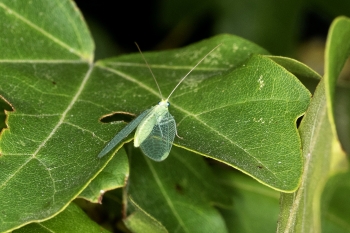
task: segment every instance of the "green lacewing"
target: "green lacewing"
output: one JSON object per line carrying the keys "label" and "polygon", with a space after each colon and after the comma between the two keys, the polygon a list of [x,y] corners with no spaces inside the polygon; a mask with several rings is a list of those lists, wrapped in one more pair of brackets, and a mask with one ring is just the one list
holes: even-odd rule
{"label": "green lacewing", "polygon": [[140,147],[144,154],[155,161],[161,161],[167,158],[171,150],[172,144],[176,134],[179,138],[177,134],[176,123],[174,118],[168,111],[169,102],[168,101],[170,97],[177,88],[192,71],[212,52],[222,44],[219,44],[206,54],[178,83],[174,88],[166,99],[164,99],[157,81],[150,67],[137,44],[135,43],[142,57],[150,71],[155,81],[162,100],[156,105],[146,110],[133,120],[119,132],[116,135],[102,150],[98,155],[99,159],[103,157],[125,138],[137,127],[134,137],[134,147]]}

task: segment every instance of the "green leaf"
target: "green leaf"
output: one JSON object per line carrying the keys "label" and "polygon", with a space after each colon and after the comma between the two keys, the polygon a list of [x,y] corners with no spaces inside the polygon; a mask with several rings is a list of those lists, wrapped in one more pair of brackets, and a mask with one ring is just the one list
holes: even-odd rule
{"label": "green leaf", "polygon": [[333,113],[334,112],[333,108],[335,92],[335,86],[338,79],[340,73],[347,59],[350,55],[350,42],[349,44],[350,36],[350,19],[345,17],[339,17],[334,20],[330,29],[326,45],[325,62],[325,75],[326,83],[325,81],[326,95],[327,99],[329,103],[329,116],[333,132],[336,132]]}
{"label": "green leaf", "polygon": [[1,97],[12,106],[14,112],[8,112],[7,119],[8,129],[2,131],[0,145],[0,204],[1,208],[0,219],[0,232],[10,230],[31,222],[46,219],[64,208],[83,188],[101,168],[97,160],[85,158],[89,151],[89,146],[100,140],[93,136],[92,131],[87,131],[74,124],[72,119],[77,119],[76,110],[82,115],[81,109],[71,110],[83,88],[88,77],[89,65],[93,58],[93,43],[88,30],[73,2],[68,0],[38,1],[10,1],[0,0],[0,29],[2,33],[0,44],[2,51],[0,57],[0,67],[1,71],[0,92]]}
{"label": "green leaf", "polygon": [[239,233],[262,232],[275,232],[278,218],[279,208],[279,192],[262,185],[249,177],[232,170],[223,169],[222,167],[216,167],[215,173],[219,175],[220,182],[229,189],[227,195],[232,195],[234,203],[233,208],[227,209],[221,209],[220,211],[224,218],[229,232],[232,233],[236,232]]}
{"label": "green leaf", "polygon": [[[93,43],[83,19],[72,2],[67,0],[29,1],[0,0],[0,29],[2,33],[0,44],[4,50],[0,56],[0,95],[14,110],[7,113],[7,129],[1,133],[0,150],[0,231],[8,231],[29,223],[41,221],[57,214],[79,195],[107,164],[121,145],[103,159],[98,159],[97,155],[104,146],[125,124],[121,122],[106,124],[101,122],[101,117],[115,113],[136,115],[160,101],[154,83],[139,53],[106,60],[93,64]],[[289,191],[296,189],[299,183],[302,164],[300,154],[300,144],[295,125],[295,119],[304,112],[309,102],[309,93],[291,73],[267,58],[252,54],[267,54],[265,50],[252,43],[235,36],[221,35],[178,50],[145,54],[159,82],[163,92],[168,94],[180,79],[211,49],[222,42],[222,45],[205,60],[176,91],[170,100],[172,104],[170,110],[177,120],[179,134],[184,137],[175,141],[177,145],[226,163],[239,169],[275,189]]]}
{"label": "green leaf", "polygon": [[131,215],[130,215],[125,219],[123,221],[128,229],[134,233],[166,233],[168,232],[164,226],[159,222],[141,209],[131,200],[130,201],[134,206],[135,204],[135,209]]}
{"label": "green leaf", "polygon": [[[336,132],[336,127],[339,131],[339,136],[342,143],[342,147],[350,154],[350,146],[349,142],[350,136],[350,115],[349,102],[350,98],[349,91],[349,81],[345,86],[336,88],[336,84],[341,71],[350,54],[350,19],[345,17],[339,17],[333,22],[334,26],[331,28],[329,33],[331,36],[327,42],[327,47],[328,49],[326,55],[325,78],[329,81],[326,82],[327,100],[332,103],[329,108],[330,120],[332,124],[333,131]],[[338,108],[339,114],[334,116],[338,118],[338,122],[335,120],[333,115],[335,108]],[[337,125],[335,125],[335,121],[336,121]]]}
{"label": "green leaf", "polygon": [[[334,85],[332,84],[338,77],[341,69],[333,64],[337,61],[340,64],[344,64],[345,60],[349,54],[350,42],[350,20],[341,17],[335,20],[331,26],[328,38],[326,50],[326,61],[325,76],[321,81],[316,89],[312,100],[299,129],[302,140],[303,155],[305,160],[304,171],[300,188],[293,194],[281,194],[281,211],[278,232],[321,232],[320,212],[321,204],[321,196],[327,181],[332,174],[346,170],[348,163],[339,143],[335,129],[333,117],[331,97],[329,96],[334,94]],[[342,44],[343,48],[339,50],[337,44]]]}
{"label": "green leaf", "polygon": [[275,56],[266,56],[268,57],[283,67],[296,76],[300,79],[313,79],[320,80],[322,77],[316,72],[306,65],[296,60],[287,57]]}
{"label": "green leaf", "polygon": [[337,86],[336,89],[335,104],[334,108],[335,112],[335,117],[336,127],[338,134],[342,147],[347,154],[350,154],[350,87],[349,82],[347,85],[341,86]]}
{"label": "green leaf", "polygon": [[135,149],[131,157],[131,168],[129,188],[128,194],[138,208],[161,223],[170,232],[176,229],[179,232],[227,232],[224,221],[217,210],[209,204],[214,204],[222,206],[232,206],[231,200],[224,189],[218,184],[215,175],[199,156],[178,148],[173,148],[171,154],[165,161],[161,163],[153,161],[144,156]]}
{"label": "green leaf", "polygon": [[350,221],[349,223],[350,215],[350,203],[349,199],[350,187],[350,171],[344,174],[340,174],[336,176],[331,178],[328,182],[325,188],[325,192],[322,197],[322,232],[329,233],[350,233]]}
{"label": "green leaf", "polygon": [[85,188],[83,192],[79,194],[79,197],[90,201],[94,203],[101,203],[102,197],[106,191],[118,188],[124,187],[127,178],[129,174],[129,167],[127,155],[124,149],[120,149],[117,154],[113,157],[107,165],[89,185]]}
{"label": "green leaf", "polygon": [[[299,137],[295,127],[296,118],[303,114],[309,104],[310,94],[307,90],[293,75],[277,64],[264,56],[249,56],[254,52],[259,52],[258,48],[239,38],[228,36],[217,36],[208,41],[204,41],[180,50],[156,53],[144,54],[159,82],[162,92],[168,94],[176,84],[201,57],[217,44],[222,43],[220,47],[209,56],[184,82],[171,98],[169,110],[174,116],[177,122],[178,132],[183,139],[175,139],[175,145],[185,148],[226,163],[250,175],[265,184],[275,189],[290,192],[298,188],[302,167],[302,162]],[[119,103],[119,110],[138,114],[141,109],[145,110],[145,106],[153,106],[159,99],[157,91],[150,87],[155,86],[150,75],[147,81],[140,76],[141,69],[148,70],[138,55],[128,55],[102,61],[97,64],[101,69],[99,76],[106,75],[101,71],[114,73],[114,79],[120,78],[120,87],[115,91],[121,95],[114,100]],[[262,165],[265,169],[256,169]],[[104,95],[109,96],[109,92]]]}
{"label": "green leaf", "polygon": [[302,83],[305,87],[307,87],[310,92],[313,93],[319,81],[322,77],[316,72],[306,65],[296,60],[287,57],[273,56],[266,56],[268,57],[277,63],[282,66],[297,77]]}
{"label": "green leaf", "polygon": [[68,207],[62,212],[53,218],[49,220],[43,222],[35,223],[30,224],[12,232],[17,233],[32,233],[30,232],[37,233],[43,233],[62,232],[89,233],[89,232],[93,233],[98,232],[109,232],[97,224],[93,221],[74,203],[70,203]]}
{"label": "green leaf", "polygon": [[36,63],[39,61],[46,62],[49,60],[60,60],[61,62],[69,60],[79,60],[92,61],[94,46],[88,29],[82,20],[80,13],[72,1],[64,0],[55,0],[49,1],[43,0],[29,1],[25,2],[18,0],[0,0],[0,26],[2,34],[0,40],[0,44],[3,49],[0,55],[2,62],[7,61],[13,63],[15,59],[19,62],[24,61]]}
{"label": "green leaf", "polygon": [[95,221],[105,228],[113,232],[117,230],[117,229],[123,231],[123,232],[127,229],[122,222],[126,217],[126,208],[124,199],[127,197],[123,197],[125,190],[119,188],[107,192],[104,194],[100,204],[92,203],[90,201],[80,198],[75,199],[73,202],[77,204],[83,211]]}
{"label": "green leaf", "polygon": [[[349,91],[349,84],[335,87],[337,79],[343,66],[350,54],[350,45],[349,41],[350,37],[350,18],[340,17],[335,20],[333,27],[329,30],[332,35],[329,41],[327,41],[328,50],[327,57],[330,63],[326,66],[327,74],[326,78],[329,80],[329,101],[333,101],[334,105],[332,109],[329,109],[329,114],[334,107],[336,126],[341,143],[346,152],[350,153],[350,145],[349,141],[350,135],[350,129],[349,125],[350,119],[349,102],[350,98]],[[350,216],[350,203],[349,199],[350,187],[350,172],[348,171],[347,173],[338,175],[330,179],[325,188],[325,192],[322,197],[322,232],[337,233],[350,232],[350,226],[349,222]],[[332,163],[337,164],[341,163],[348,164],[341,156],[337,157],[333,155],[332,159]],[[338,171],[334,169],[333,173]]]}

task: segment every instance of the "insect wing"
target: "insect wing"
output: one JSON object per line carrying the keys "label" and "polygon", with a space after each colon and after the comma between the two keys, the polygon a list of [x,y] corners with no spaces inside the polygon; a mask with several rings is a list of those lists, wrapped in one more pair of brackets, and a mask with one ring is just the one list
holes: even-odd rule
{"label": "insect wing", "polygon": [[119,143],[133,131],[147,115],[153,108],[151,108],[146,110],[133,120],[120,131],[119,132],[104,148],[98,155],[99,158],[101,158],[107,154],[109,152]]}
{"label": "insect wing", "polygon": [[134,146],[136,147],[140,147],[140,146],[147,138],[149,136],[153,129],[156,124],[164,117],[166,113],[169,113],[168,108],[163,105],[159,105],[154,106],[147,116],[141,122],[137,128],[134,138]]}
{"label": "insect wing", "polygon": [[154,126],[151,132],[147,138],[141,143],[140,147],[144,154],[150,158],[156,161],[161,161],[165,159],[169,155],[175,135],[176,131],[176,123],[174,117],[168,112],[164,114]]}

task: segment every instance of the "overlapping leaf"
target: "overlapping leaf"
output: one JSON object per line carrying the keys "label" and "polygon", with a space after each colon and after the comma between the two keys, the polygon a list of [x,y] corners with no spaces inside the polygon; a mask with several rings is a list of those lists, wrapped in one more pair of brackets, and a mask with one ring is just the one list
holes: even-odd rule
{"label": "overlapping leaf", "polygon": [[129,167],[127,155],[124,149],[120,149],[107,165],[98,175],[84,190],[79,196],[79,197],[90,201],[94,203],[101,203],[103,196],[104,192],[114,189],[124,187],[125,183],[126,183],[126,179],[129,175]]}
{"label": "overlapping leaf", "polygon": [[176,230],[176,232],[227,232],[224,221],[219,212],[212,205],[228,206],[232,206],[232,202],[230,197],[226,192],[217,182],[217,178],[201,157],[179,148],[173,148],[170,156],[162,163],[152,161],[135,150],[131,158],[131,168],[130,181],[128,191],[128,195],[137,206],[137,211],[141,211],[154,221],[158,221],[170,232]]}
{"label": "overlapping leaf", "polygon": [[[126,124],[103,124],[99,120],[103,115],[115,112],[126,112],[136,115],[160,101],[154,83],[139,54],[124,56],[99,62],[96,66],[91,63],[93,59],[93,42],[81,16],[71,1],[54,0],[50,1],[28,1],[26,6],[19,0],[0,0],[1,53],[0,58],[0,96],[12,106],[13,112],[7,112],[7,129],[1,133],[0,150],[0,231],[10,230],[32,222],[49,218],[65,208],[106,165],[111,156],[107,156],[101,160],[96,157],[98,153],[112,136]],[[177,139],[176,144],[234,166],[264,183],[277,189],[292,192],[298,185],[302,166],[299,141],[294,120],[304,112],[309,101],[309,94],[293,75],[268,58],[251,54],[266,54],[265,50],[236,36],[222,35],[179,50],[165,52],[145,54],[165,94],[169,93],[181,77],[212,48],[221,43],[223,44],[203,62],[172,96],[171,111],[178,123],[178,131],[183,140]]]}
{"label": "overlapping leaf", "polygon": [[279,192],[278,192],[260,184],[251,178],[237,172],[220,167],[216,167],[214,171],[220,177],[219,182],[228,188],[227,196],[228,195],[232,196],[234,203],[233,207],[224,209],[220,209],[220,211],[225,220],[229,232],[232,233],[265,232],[275,232],[278,218],[279,206]]}
{"label": "overlapping leaf", "polygon": [[[333,22],[330,29],[327,42],[325,61],[325,75],[317,87],[309,108],[300,126],[300,131],[303,143],[303,152],[305,164],[302,182],[301,186],[298,191],[293,194],[281,194],[281,211],[278,232],[321,232],[321,199],[322,193],[327,181],[331,175],[346,170],[348,163],[339,143],[334,123],[333,109],[333,105],[332,101],[334,93],[335,84],[344,63],[350,52],[350,22],[348,18],[340,17]],[[339,44],[343,46],[339,50]]]}
{"label": "overlapping leaf", "polygon": [[[135,233],[165,233],[169,232],[162,224],[151,216],[146,212],[138,207],[139,206],[135,206],[135,209],[132,214],[130,214],[125,220],[124,218],[124,222],[128,229]],[[132,201],[131,199],[129,205],[133,205]]]}

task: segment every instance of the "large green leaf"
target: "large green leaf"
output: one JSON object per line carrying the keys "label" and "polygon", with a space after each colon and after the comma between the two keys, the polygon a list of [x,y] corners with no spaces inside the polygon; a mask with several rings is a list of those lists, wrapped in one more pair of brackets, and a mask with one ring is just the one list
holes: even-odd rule
{"label": "large green leaf", "polygon": [[[160,77],[159,83],[163,93],[169,93],[176,83],[174,79],[164,79],[169,76],[179,79],[192,67],[188,65],[188,58],[194,63],[208,51],[221,41],[223,44],[201,65],[194,72],[174,94],[170,100],[170,111],[177,121],[178,132],[182,139],[175,139],[175,145],[192,150],[204,155],[226,163],[252,176],[261,182],[276,189],[290,192],[298,188],[302,167],[302,162],[299,139],[295,126],[296,118],[303,114],[309,102],[310,94],[293,75],[277,64],[264,56],[249,56],[246,42],[235,37],[221,36],[194,45],[182,50],[149,54],[145,54],[156,77]],[[135,54],[102,61],[97,64],[100,68],[97,75],[102,76],[107,72],[115,74],[111,78],[120,79],[116,92],[121,95],[114,95],[115,102],[119,103],[118,109],[132,113],[139,113],[143,106],[150,106],[157,101],[157,92],[150,86],[155,86],[151,77],[146,81],[140,76],[141,68],[147,70],[141,59]],[[234,53],[230,53],[232,46],[231,39],[235,41]],[[196,51],[193,56],[189,56],[189,51]],[[105,97],[113,94],[106,92]],[[95,83],[102,87],[103,83]],[[257,169],[260,165],[264,169]]]}
{"label": "large green leaf", "polygon": [[[317,87],[309,108],[302,122],[299,130],[301,135],[303,152],[305,163],[304,171],[301,186],[294,194],[281,194],[281,211],[278,232],[321,232],[321,214],[320,210],[321,206],[321,196],[326,183],[330,176],[347,168],[347,163],[345,155],[340,146],[335,129],[332,108],[332,96],[334,92],[334,84],[341,70],[339,66],[333,63],[345,64],[344,63],[350,51],[350,20],[346,18],[340,17],[334,21],[330,29],[327,44],[325,65],[326,63],[325,75]],[[342,49],[338,49],[338,44],[343,44]]]}
{"label": "large green leaf", "polygon": [[227,232],[224,221],[220,214],[212,205],[214,204],[227,207],[232,206],[231,199],[227,192],[218,184],[217,179],[213,172],[205,163],[201,157],[179,148],[173,148],[169,157],[162,163],[152,161],[135,149],[132,153],[131,159],[131,167],[130,180],[128,194],[137,207],[137,211],[141,211],[158,221],[170,232],[175,230],[178,232],[219,232]]}
{"label": "large green leaf", "polygon": [[105,232],[105,233],[109,232],[90,219],[75,203],[71,203],[65,210],[58,215],[51,219],[46,221],[37,223],[33,223],[14,231],[14,233],[42,233],[63,232],[86,233],[93,233],[98,232],[102,233]]}
{"label": "large green leaf", "polygon": [[[89,152],[89,144],[100,139],[93,137],[91,132],[79,127],[67,119],[77,117],[72,109],[88,78],[89,65],[87,61],[92,61],[94,47],[89,32],[73,2],[68,0],[42,1],[1,1],[0,2],[0,30],[2,34],[0,38],[1,53],[0,58],[1,75],[0,82],[0,94],[12,107],[14,111],[7,114],[7,130],[2,131],[0,145],[1,154],[0,159],[0,231],[8,230],[36,220],[42,220],[54,214],[65,207],[68,203],[96,173],[101,168],[98,161],[85,157]],[[85,135],[91,135],[89,140]]]}
{"label": "large green leaf", "polygon": [[[350,129],[349,125],[350,119],[349,103],[350,99],[349,90],[349,85],[343,82],[342,83],[344,86],[335,87],[337,75],[339,74],[345,62],[350,55],[350,18],[340,17],[336,19],[332,32],[332,38],[327,42],[329,65],[326,66],[328,71],[326,76],[329,80],[329,100],[334,102],[333,108],[335,112],[336,127],[338,132],[340,142],[347,153],[350,153],[350,140],[349,142]],[[348,171],[347,173],[338,175],[330,179],[327,183],[324,194],[322,196],[322,232],[338,233],[350,232],[350,225],[349,221],[350,217],[350,203],[349,199],[350,187],[350,172]],[[338,161],[342,162],[342,160],[334,156],[332,159],[334,164]]]}

